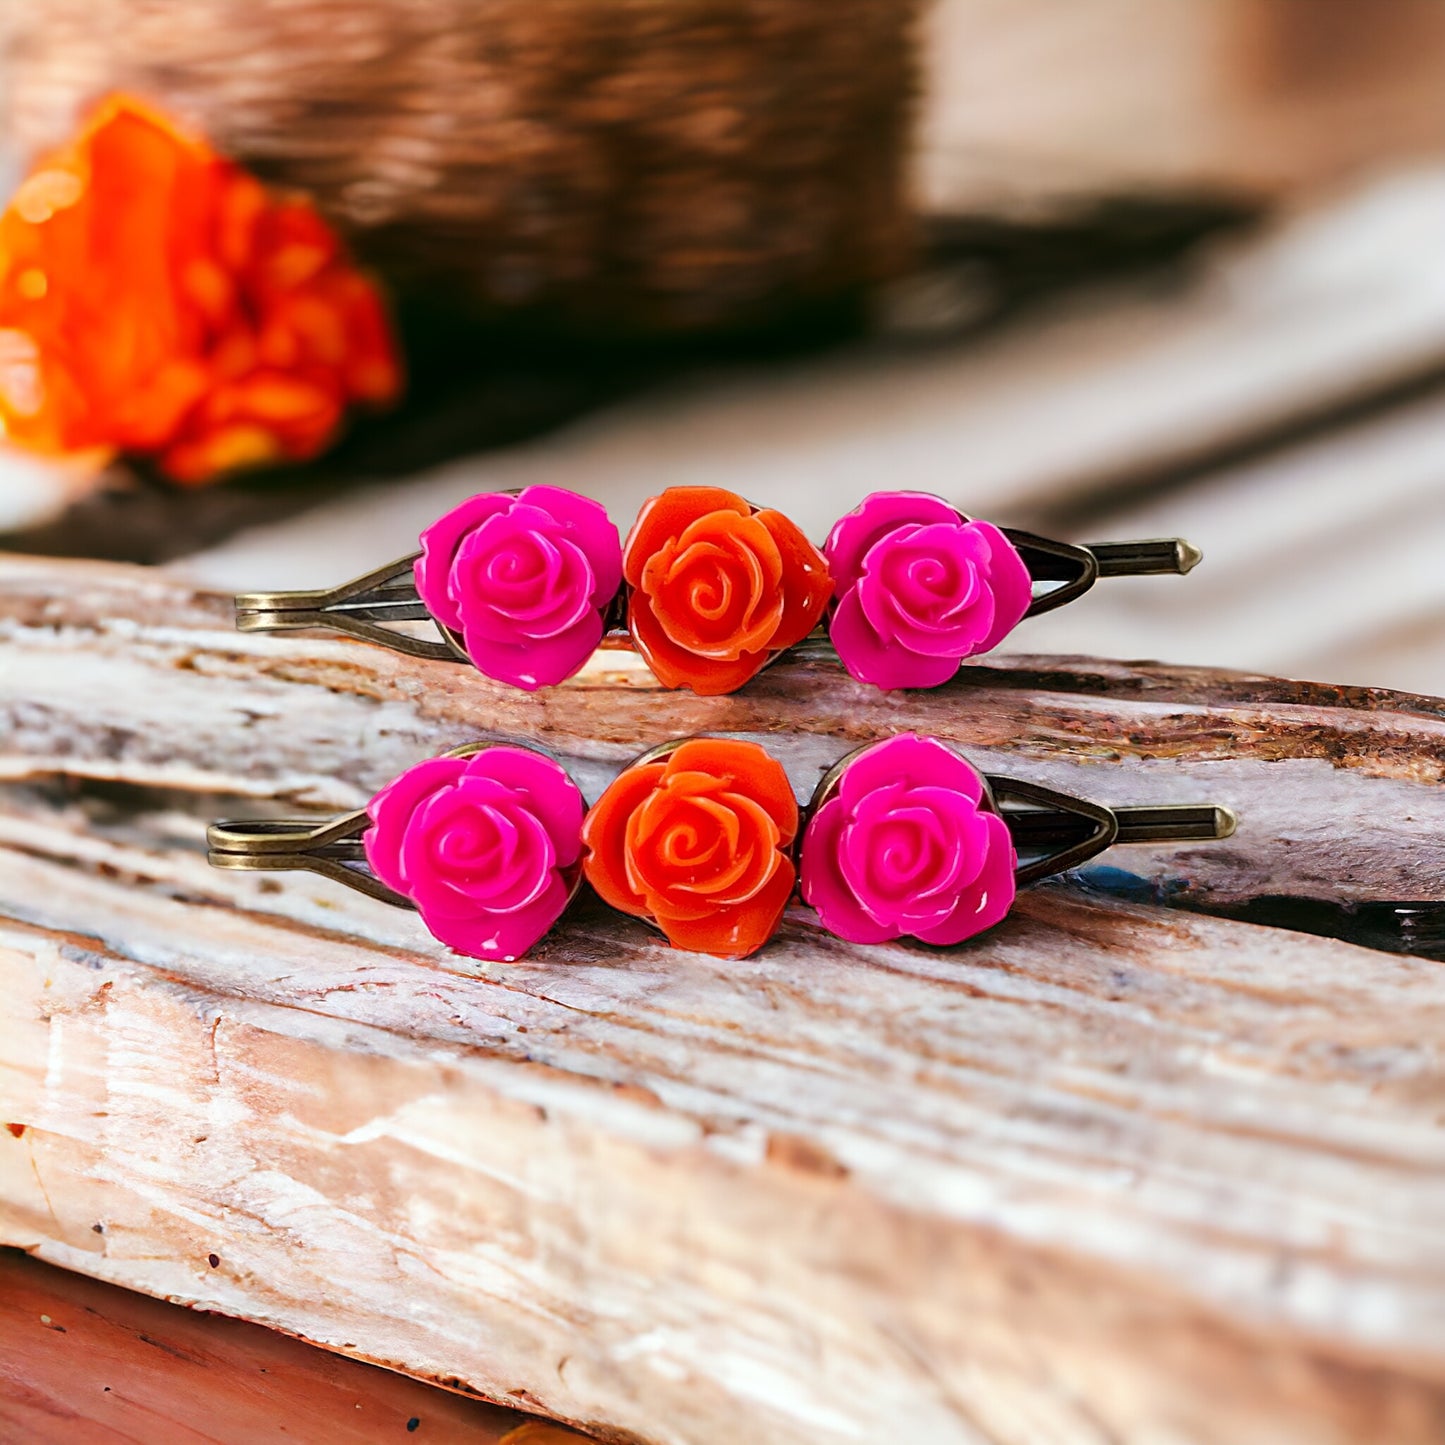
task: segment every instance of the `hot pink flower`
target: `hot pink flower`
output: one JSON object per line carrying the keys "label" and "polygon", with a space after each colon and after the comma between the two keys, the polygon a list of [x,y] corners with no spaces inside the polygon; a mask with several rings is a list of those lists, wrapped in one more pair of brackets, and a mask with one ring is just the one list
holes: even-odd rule
{"label": "hot pink flower", "polygon": [[414,567],[417,593],[435,620],[461,635],[465,650],[478,669],[490,677],[529,690],[561,682],[577,672],[602,639],[606,613],[622,582],[620,537],[601,504],[559,487],[531,486],[514,496],[495,492],[472,497],[439,519],[421,535],[422,553]]}
{"label": "hot pink flower", "polygon": [[970,765],[940,741],[905,733],[867,748],[845,767],[836,791],[812,816],[803,835],[800,864],[801,894],[829,931],[852,943],[875,943],[910,935],[930,944],[953,945],[994,925],[1006,915],[1015,895],[1015,851],[1005,821],[987,807],[982,779]]}
{"label": "hot pink flower", "polygon": [[511,961],[521,956],[552,927],[568,903],[578,875],[584,798],[564,769],[550,758],[524,748],[497,745],[463,758],[446,757],[427,760],[406,771],[373,798],[367,810],[373,824],[362,837],[366,856],[377,878],[415,904],[426,926],[444,944],[473,957]]}
{"label": "hot pink flower", "polygon": [[1026,615],[1032,599],[1032,580],[1020,554],[998,528],[987,522],[968,520],[940,498],[915,492],[877,492],[836,523],[823,549],[835,584],[835,603],[829,626],[835,648],[852,677],[885,689],[937,686],[954,676],[964,658],[991,650]]}

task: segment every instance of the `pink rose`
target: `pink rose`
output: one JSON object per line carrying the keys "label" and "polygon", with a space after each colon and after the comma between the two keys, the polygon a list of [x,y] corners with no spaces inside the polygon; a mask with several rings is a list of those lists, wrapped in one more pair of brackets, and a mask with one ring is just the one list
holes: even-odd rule
{"label": "pink rose", "polygon": [[940,741],[905,733],[866,748],[845,766],[835,791],[810,818],[802,839],[800,863],[801,894],[829,931],[850,942],[871,944],[910,935],[930,944],[953,945],[994,925],[1006,915],[1015,895],[1016,856],[1009,830],[988,802],[983,780],[975,769]]}
{"label": "pink rose", "polygon": [[438,624],[460,634],[468,656],[486,676],[530,690],[560,682],[576,673],[602,640],[607,613],[622,583],[620,536],[601,504],[559,487],[533,486],[515,496],[492,492],[472,497],[443,516],[421,535],[421,555],[413,567],[418,595]]}
{"label": "pink rose", "polygon": [[567,772],[552,759],[524,748],[495,745],[467,757],[434,758],[412,767],[379,792],[367,807],[372,824],[362,837],[366,857],[377,878],[413,903],[430,931],[443,943],[472,957],[511,961],[521,956],[552,927],[567,905],[580,872],[580,831],[586,804]]}
{"label": "pink rose", "polygon": [[831,639],[848,672],[856,679],[886,689],[934,687],[952,678],[965,658],[991,650],[1026,615],[1032,600],[1032,579],[1016,547],[991,523],[969,520],[938,497],[914,492],[877,492],[836,523],[823,549],[835,584],[835,602],[829,625]]}

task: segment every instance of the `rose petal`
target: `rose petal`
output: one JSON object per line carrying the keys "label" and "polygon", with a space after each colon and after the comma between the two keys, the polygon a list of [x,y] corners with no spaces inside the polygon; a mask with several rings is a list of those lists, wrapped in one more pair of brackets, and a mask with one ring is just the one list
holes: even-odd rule
{"label": "rose petal", "polygon": [[979,816],[964,799],[940,789],[908,789],[896,787],[870,795],[852,814],[842,840],[840,866],[843,877],[870,915],[904,926],[913,922],[930,922],[948,913],[956,902],[959,889],[976,874],[982,861],[982,827],[978,824],[976,840],[969,835]]}
{"label": "rose petal", "polygon": [[[972,799],[947,787],[924,786],[907,790],[909,806],[925,810],[935,819],[946,854],[947,868],[918,890],[917,901],[930,907],[939,897],[950,896],[973,882],[982,867],[988,834],[981,820],[987,816]],[[915,916],[911,903],[908,916]]]}
{"label": "rose petal", "polygon": [[[651,806],[652,800],[631,819],[629,842],[634,882],[639,885],[651,912],[660,919],[700,918],[716,912],[722,907],[742,905],[759,894],[779,865],[778,828],[759,804],[736,793],[717,798],[699,797],[686,800],[675,798],[671,788],[664,787],[653,797],[673,806],[661,827],[653,826],[648,837],[643,815]],[[695,853],[677,848],[674,835],[680,829],[699,838]]]}
{"label": "rose petal", "polygon": [[[903,526],[879,539],[866,555],[859,587],[867,607],[867,591],[876,589],[885,596],[902,590],[910,595],[897,598],[897,612],[917,619],[915,626],[928,627],[932,616],[942,621],[970,608],[985,585],[981,573],[988,561],[988,543],[955,523],[926,526]],[[868,617],[880,631],[887,631],[889,614],[878,615],[869,607]],[[920,565],[938,576],[932,583],[913,577]],[[937,584],[947,577],[954,585],[945,592]]]}
{"label": "rose petal", "polygon": [[965,890],[956,908],[940,923],[917,931],[915,936],[925,943],[944,946],[956,944],[995,925],[1007,915],[1016,894],[1015,870],[1016,856],[1007,826],[996,814],[986,814],[981,816],[987,830],[984,861],[978,877]]}
{"label": "rose petal", "polygon": [[923,525],[938,522],[958,523],[961,515],[951,505],[935,495],[906,491],[872,493],[834,525],[822,550],[838,595],[852,587],[862,573],[864,557],[880,538],[901,525]]}
{"label": "rose petal", "polygon": [[575,862],[581,851],[580,833],[586,805],[580,790],[562,765],[551,758],[527,748],[508,746],[488,747],[467,760],[467,774],[490,777],[525,798],[527,806],[544,824],[552,840],[558,867],[565,869]]}
{"label": "rose petal", "polygon": [[553,872],[542,893],[527,906],[505,914],[490,913],[480,909],[449,911],[428,908],[419,910],[423,921],[437,939],[456,951],[475,958],[511,962],[521,957],[555,925],[567,906],[570,890],[562,878]]}
{"label": "rose petal", "polygon": [[802,839],[800,860],[802,897],[817,911],[821,925],[836,936],[853,943],[879,943],[898,937],[899,930],[874,918],[864,909],[857,896],[842,875],[840,864],[843,832],[847,824],[847,812],[840,798],[834,796],[811,817]]}
{"label": "rose petal", "polygon": [[642,586],[642,572],[647,562],[669,542],[678,538],[693,520],[710,512],[730,511],[746,517],[751,511],[749,504],[736,494],[721,488],[680,486],[668,488],[644,503],[623,547],[623,568],[625,579],[634,588]]}
{"label": "rose petal", "polygon": [[595,589],[591,600],[596,607],[606,607],[620,589],[622,577],[622,552],[619,531],[600,502],[567,489],[544,485],[533,485],[523,489],[516,500],[543,509],[563,524],[589,561],[595,580]]}
{"label": "rose petal", "polygon": [[458,549],[466,536],[493,515],[507,511],[514,499],[502,493],[484,493],[469,498],[445,514],[423,531],[419,539],[422,553],[414,565],[414,576],[419,597],[436,620],[454,630],[461,630],[462,621],[460,609],[450,590],[450,571]]}
{"label": "rose petal", "polygon": [[[589,562],[580,548],[563,534],[552,519],[530,508],[535,524],[518,509],[491,518],[462,541],[451,571],[451,590],[463,617],[463,630],[504,644],[557,638],[597,611],[592,602],[594,580]],[[521,577],[496,574],[510,562],[531,568]]]}
{"label": "rose petal", "polygon": [[989,523],[976,521],[969,524],[970,528],[986,539],[989,549],[988,583],[994,599],[994,617],[993,624],[975,651],[975,655],[990,651],[1023,619],[1033,602],[1033,580],[1021,555],[1000,529]]}
{"label": "rose petal", "polygon": [[668,776],[687,771],[701,771],[724,780],[726,787],[753,799],[767,812],[779,829],[780,846],[787,847],[796,835],[799,817],[796,797],[783,766],[759,744],[735,739],[699,738],[686,740],[671,753],[666,764]]}
{"label": "rose petal", "polygon": [[702,696],[723,695],[737,690],[758,673],[768,660],[767,651],[742,655],[733,661],[700,657],[673,642],[654,615],[649,600],[640,592],[634,592],[628,603],[628,627],[638,652],[661,683],[668,688],[687,687]]}
{"label": "rose petal", "polygon": [[850,811],[864,798],[876,790],[897,784],[913,787],[933,787],[950,790],[976,805],[983,795],[982,776],[971,764],[946,744],[934,738],[912,733],[903,733],[870,746],[853,758],[846,766],[839,781],[839,794]]}
{"label": "rose petal", "polygon": [[[456,907],[478,906],[502,915],[527,906],[546,888],[548,878],[555,870],[556,853],[547,829],[516,795],[496,780],[471,776],[422,803],[403,846],[404,868],[411,882],[411,897],[419,908],[444,912]],[[491,846],[471,857],[448,856],[447,844],[459,829],[478,830]]]}
{"label": "rose petal", "polygon": [[849,674],[857,680],[887,690],[936,687],[946,682],[958,672],[959,661],[955,658],[927,656],[909,651],[880,637],[867,620],[859,600],[857,589],[853,588],[841,596],[830,619],[829,630],[833,645]]}
{"label": "rose petal", "polygon": [[729,959],[740,959],[758,951],[774,934],[795,888],[796,874],[791,860],[779,854],[779,867],[762,890],[745,904],[721,909],[704,918],[693,920],[658,919],[659,924],[674,947]]}
{"label": "rose petal", "polygon": [[[985,575],[989,557],[988,539],[955,522],[921,527],[904,527],[880,540],[867,554],[857,593],[871,626],[882,637],[915,654],[961,659],[975,651],[993,623],[994,606]],[[938,575],[932,585],[925,579],[930,572]]]}
{"label": "rose petal", "polygon": [[707,514],[691,523],[680,538],[668,543],[643,567],[641,589],[650,602],[651,613],[678,647],[709,660],[734,661],[743,655],[769,649],[783,613],[782,559],[771,533],[754,518],[724,511]]}
{"label": "rose petal", "polygon": [[387,886],[409,897],[410,889],[402,863],[402,847],[410,821],[423,802],[438,791],[455,783],[465,773],[466,763],[459,758],[433,758],[417,764],[400,775],[376,794],[366,806],[372,825],[363,835],[363,848],[373,873]]}
{"label": "rose petal", "polygon": [[[676,828],[707,823],[695,815],[694,800],[678,790],[678,783],[684,778],[665,779],[627,820],[625,850],[628,885],[644,900],[648,915],[687,919],[705,918],[717,910],[715,901],[688,888],[691,878],[733,863],[740,872],[747,860],[738,861],[727,853],[726,840],[716,837],[687,856],[687,862],[667,858],[669,836]],[[664,845],[660,851],[654,844],[656,840]]]}
{"label": "rose petal", "polygon": [[400,874],[406,881],[406,894],[416,904],[420,894],[433,895],[436,891],[433,884],[431,863],[427,855],[427,839],[420,825],[421,818],[429,805],[453,792],[459,777],[421,799],[408,817],[405,831],[400,840]]}
{"label": "rose petal", "polygon": [[771,533],[781,556],[783,600],[782,614],[770,644],[772,650],[781,650],[794,645],[812,632],[820,620],[833,592],[833,582],[826,560],[792,521],[777,511],[765,510],[759,512],[756,519]]}
{"label": "rose petal", "polygon": [[633,765],[623,771],[604,791],[585,816],[581,832],[584,853],[583,862],[584,876],[605,903],[629,914],[646,915],[646,904],[629,883],[626,853],[627,821],[659,784],[664,771],[664,763]]}
{"label": "rose petal", "polygon": [[558,684],[577,673],[597,649],[606,629],[601,614],[594,611],[581,619],[576,626],[560,636],[512,645],[493,641],[464,628],[462,636],[465,651],[479,671],[492,679],[530,691]]}

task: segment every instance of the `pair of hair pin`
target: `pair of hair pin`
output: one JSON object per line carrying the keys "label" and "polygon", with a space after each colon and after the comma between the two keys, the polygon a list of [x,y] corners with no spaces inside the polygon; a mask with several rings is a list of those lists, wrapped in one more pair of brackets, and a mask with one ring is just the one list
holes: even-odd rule
{"label": "pair of hair pin", "polygon": [[[825,634],[853,678],[884,689],[936,687],[950,680],[966,659],[991,651],[1023,620],[1074,601],[1103,576],[1188,573],[1201,556],[1179,538],[1080,546],[972,519],[935,495],[906,491],[873,493],[835,524],[820,550],[784,515],[716,487],[673,486],[646,502],[624,543],[601,504],[561,487],[533,486],[471,497],[423,531],[418,551],[329,590],[246,593],[235,598],[238,628],[256,632],[324,627],[426,658],[468,662],[495,680],[530,690],[560,683],[577,673],[599,646],[633,646],[663,685],[713,695],[733,692],[806,637]],[[395,624],[433,622],[439,638],[415,637]]]}
{"label": "pair of hair pin", "polygon": [[727,958],[747,957],[772,938],[790,901],[798,894],[828,932],[854,943],[876,943],[906,937],[937,945],[958,944],[1004,919],[1020,887],[1086,861],[1114,843],[1221,839],[1235,831],[1233,814],[1216,804],[1111,808],[1021,780],[984,775],[942,740],[907,732],[867,744],[832,766],[801,810],[782,764],[756,742],[698,736],[663,744],[630,763],[590,807],[566,769],[542,751],[503,742],[474,745],[419,763],[388,784],[363,808],[325,822],[290,820],[216,823],[208,833],[210,863],[229,870],[311,870],[387,902],[413,908],[440,942],[473,957],[510,962],[524,955],[561,917],[585,879],[606,904],[655,926],[676,946]]}
{"label": "pair of hair pin", "polygon": [[[957,944],[1002,920],[1021,886],[1084,862],[1115,842],[1214,840],[1234,832],[1233,815],[1217,805],[1110,808],[1019,780],[982,775],[945,741],[905,733],[861,747],[829,770],[802,811],[782,766],[757,743],[699,737],[662,744],[627,766],[590,808],[568,773],[544,752],[502,743],[467,747],[410,768],[359,810],[320,824],[302,820],[216,823],[209,832],[211,863],[236,870],[308,869],[418,913],[437,938],[466,955],[504,961],[520,957],[553,927],[585,880],[607,904],[657,926],[675,945],[729,958],[750,955],[770,938],[797,893],[831,933],[859,944],[908,937],[939,945]],[[244,632],[326,627],[422,657],[471,662],[490,678],[532,690],[574,676],[600,644],[634,645],[663,684],[712,695],[732,692],[803,639],[823,629],[853,677],[887,689],[941,686],[968,658],[990,650],[1022,620],[1077,599],[1101,576],[1189,572],[1200,554],[1180,538],[1079,547],[969,518],[940,498],[916,492],[875,492],[837,523],[820,551],[785,517],[716,487],[672,487],[646,503],[624,543],[600,504],[561,488],[538,486],[469,498],[422,533],[420,550],[332,590],[238,595],[237,624]],[[439,641],[395,630],[430,619]]]}

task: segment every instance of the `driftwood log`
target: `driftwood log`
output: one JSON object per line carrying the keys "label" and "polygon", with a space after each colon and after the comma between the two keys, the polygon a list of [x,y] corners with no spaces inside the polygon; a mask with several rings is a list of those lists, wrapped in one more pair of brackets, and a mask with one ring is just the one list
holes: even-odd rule
{"label": "driftwood log", "polygon": [[9,1249],[0,1253],[0,1437],[27,1445],[73,1445],[78,1441],[145,1441],[168,1445],[245,1445],[292,1436],[304,1421],[304,1439],[335,1445],[391,1445],[409,1435],[450,1445],[586,1445],[574,1433],[317,1350],[252,1324],[188,1311],[44,1265]]}
{"label": "driftwood log", "polygon": [[[236,636],[225,601],[136,568],[5,559],[0,582],[0,951],[6,1003],[0,1050],[0,1240],[119,1284],[265,1322],[352,1354],[523,1405],[620,1441],[1254,1442],[1437,1441],[1445,1431],[1444,975],[1436,962],[1172,907],[1231,910],[1262,898],[1445,902],[1445,702],[1146,664],[1007,658],[933,694],[876,695],[817,658],[781,665],[731,700],[662,694],[623,658],[537,699],[502,692],[474,674],[320,639]],[[219,875],[200,853],[205,817],[264,804],[352,807],[409,761],[472,737],[532,736],[572,765],[589,797],[641,745],[698,728],[767,738],[802,790],[855,740],[908,725],[958,739],[979,762],[1107,801],[1222,800],[1240,814],[1234,839],[1172,851],[1116,850],[1116,873],[1035,888],[1003,927],[961,950],[848,946],[823,936],[798,909],[773,945],[741,964],[670,951],[639,926],[583,905],[526,964],[486,967],[450,956],[411,917],[305,876]]]}

